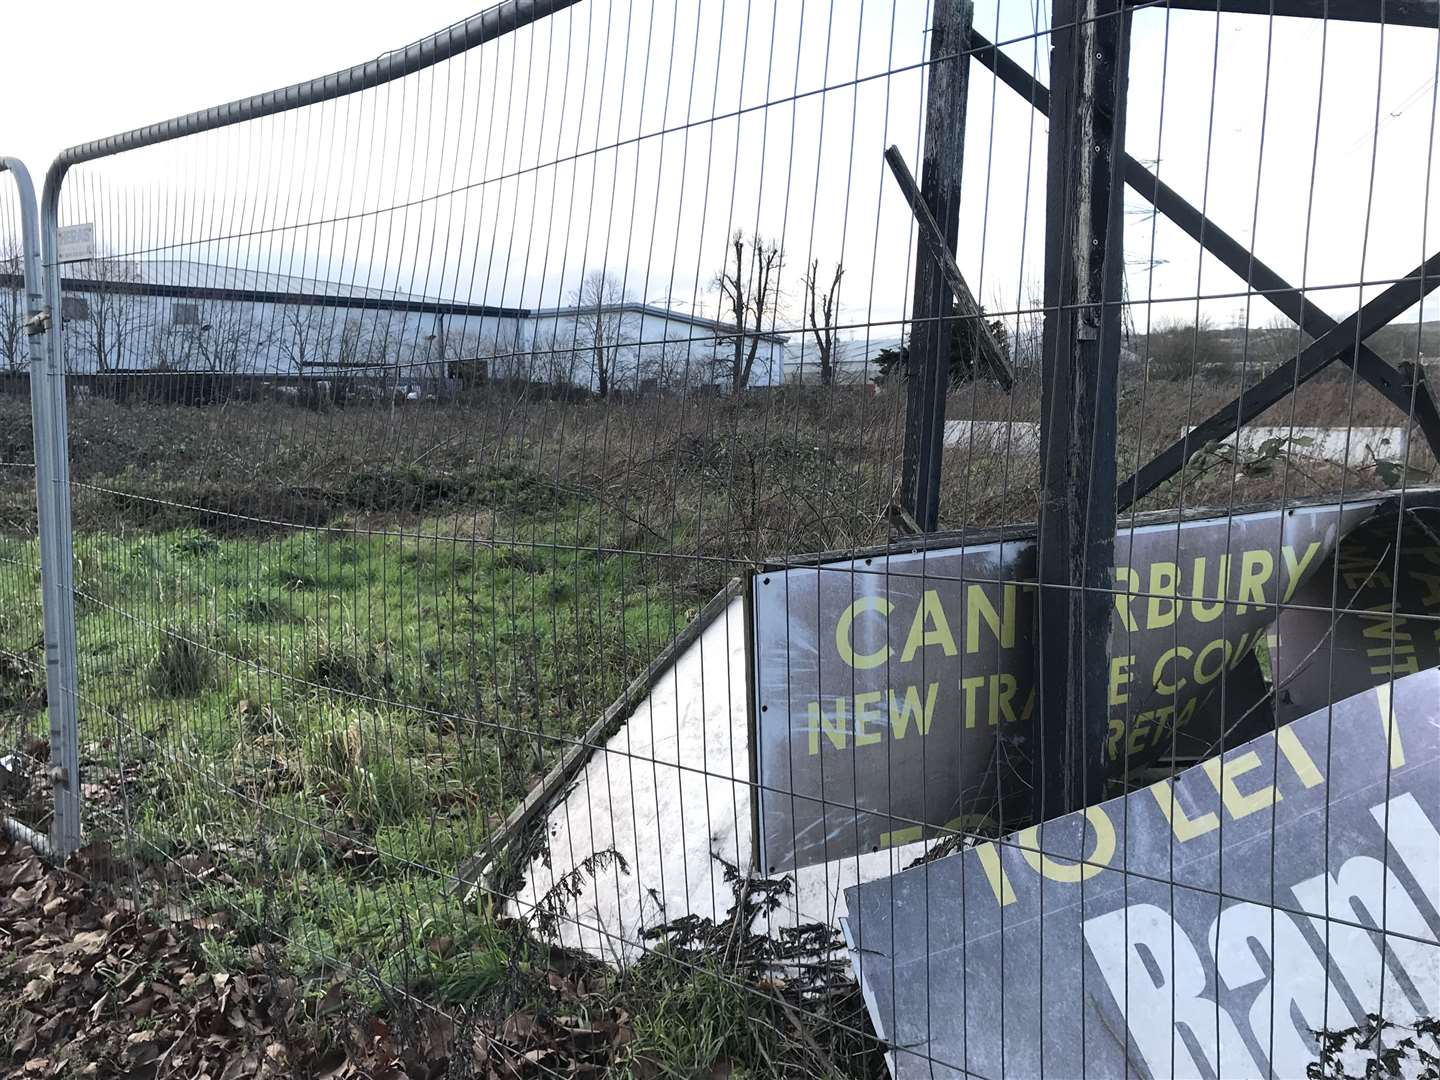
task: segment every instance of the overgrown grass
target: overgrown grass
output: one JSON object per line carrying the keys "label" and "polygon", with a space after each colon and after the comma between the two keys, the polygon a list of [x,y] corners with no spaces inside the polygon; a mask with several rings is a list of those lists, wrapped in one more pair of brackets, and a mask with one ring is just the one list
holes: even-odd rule
{"label": "overgrown grass", "polygon": [[[163,899],[227,914],[231,933],[211,951],[217,965],[259,943],[281,947],[292,970],[320,981],[348,966],[430,998],[462,1004],[508,1000],[542,947],[481,904],[463,904],[445,890],[446,878],[738,567],[771,556],[880,543],[890,535],[884,512],[898,485],[903,397],[886,392],[567,404],[519,399],[427,406],[407,415],[369,408],[312,414],[264,403],[212,409],[77,403],[73,418],[76,613],[86,777],[123,776],[118,795],[91,798],[90,833],[116,837]],[[797,1036],[788,1019],[726,974],[655,958],[643,977],[616,987],[635,1023],[624,1060],[635,1075],[695,1075],[722,1061],[764,1075]],[[0,697],[16,743],[44,731],[43,671],[33,523],[33,471],[0,469]],[[1020,443],[995,438],[946,452],[942,523],[965,528],[1034,520],[1039,462]],[[1373,488],[1377,478],[1355,470],[1300,469],[1281,459],[1270,470],[1198,469],[1154,494],[1146,506],[1253,501]],[[1207,405],[1176,384],[1123,403],[1122,456],[1133,461],[1173,437]],[[1034,421],[1038,397],[964,386],[950,400],[951,416]],[[1335,387],[1314,386],[1307,399],[1346,419]],[[1354,421],[1392,422],[1369,402]]]}
{"label": "overgrown grass", "polygon": [[[376,969],[380,979],[459,1001],[480,995],[507,968],[514,942],[501,945],[488,911],[461,910],[445,892],[446,879],[689,617],[698,597],[681,593],[640,556],[599,551],[584,515],[568,507],[530,515],[530,527],[552,542],[521,545],[438,538],[445,522],[422,518],[403,528],[334,527],[253,538],[220,537],[191,529],[143,533],[84,533],[76,536],[82,737],[88,774],[101,775],[127,761],[144,766],[123,807],[98,800],[89,831],[126,840],[126,853],[170,876],[170,885],[196,902],[231,911],[241,947],[260,929],[286,945],[298,971],[321,978],[330,962]],[[0,623],[0,651],[28,648],[40,622],[34,604]],[[3,539],[0,559],[33,560],[33,541]],[[193,881],[171,871],[192,864],[208,868]]]}

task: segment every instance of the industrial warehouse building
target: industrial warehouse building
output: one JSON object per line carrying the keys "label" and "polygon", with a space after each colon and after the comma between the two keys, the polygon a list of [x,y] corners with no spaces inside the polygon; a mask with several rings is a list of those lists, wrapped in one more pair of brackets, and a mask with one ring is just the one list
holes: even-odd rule
{"label": "industrial warehouse building", "polygon": [[[190,261],[105,259],[66,264],[62,284],[68,370],[77,375],[185,372],[325,380],[360,379],[421,392],[496,379],[520,380],[596,390],[600,367],[616,389],[693,387],[726,381],[736,333],[730,323],[636,301],[532,310],[413,295],[361,280],[344,282]],[[785,378],[786,338],[778,334],[746,335],[745,346],[757,348],[750,385],[779,385]],[[0,313],[22,307],[18,274],[0,272]],[[23,334],[0,360],[6,368],[25,364]],[[0,325],[0,347],[10,340]]]}

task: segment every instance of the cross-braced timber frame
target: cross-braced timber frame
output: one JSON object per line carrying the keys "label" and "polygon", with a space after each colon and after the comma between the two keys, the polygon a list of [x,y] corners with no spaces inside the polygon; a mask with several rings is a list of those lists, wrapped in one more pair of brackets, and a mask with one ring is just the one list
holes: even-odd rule
{"label": "cross-braced timber frame", "polygon": [[[1117,515],[1181,472],[1196,450],[1226,438],[1338,360],[1402,412],[1440,458],[1440,412],[1419,364],[1390,364],[1364,343],[1368,337],[1426,297],[1440,281],[1438,252],[1339,323],[1123,149],[1130,20],[1134,11],[1152,8],[1323,19],[1440,30],[1440,0],[1052,0],[1049,87],[973,29],[971,0],[935,0],[921,180],[918,193],[896,151],[887,156],[916,218],[922,242],[917,250],[911,343],[907,356],[907,418],[900,508],[922,533],[937,529],[951,324],[956,318],[977,323],[972,371],[1009,383],[1009,370],[992,358],[983,319],[954,263],[965,130],[965,100],[972,57],[1049,119],[1042,359],[1041,478],[1037,579],[1041,587],[1037,669],[1041,674],[1038,744],[1032,753],[1036,816],[1042,819],[1098,802],[1103,790],[1112,557]],[[1122,194],[1126,184],[1296,324],[1312,341],[1117,485],[1117,393],[1123,295]]]}

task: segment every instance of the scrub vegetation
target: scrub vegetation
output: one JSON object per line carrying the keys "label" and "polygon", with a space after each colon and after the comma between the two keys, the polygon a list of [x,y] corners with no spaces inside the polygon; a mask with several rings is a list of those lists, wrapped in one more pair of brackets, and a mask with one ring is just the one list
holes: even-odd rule
{"label": "scrub vegetation", "polygon": [[[565,402],[496,390],[467,401],[308,409],[255,400],[196,408],[87,399],[72,403],[74,573],[90,868],[181,934],[208,973],[252,973],[259,955],[313,1006],[342,978],[347,1002],[391,1021],[413,1007],[406,994],[469,1017],[507,1045],[602,1064],[624,1075],[881,1075],[883,1066],[832,939],[807,943],[823,959],[819,984],[798,985],[742,924],[676,927],[639,966],[618,975],[560,953],[533,922],[503,917],[498,899],[450,892],[449,877],[727,579],[766,557],[879,543],[889,540],[903,429],[903,390],[834,389]],[[28,412],[22,399],[4,398],[0,475],[0,752],[44,758],[46,721]],[[949,449],[942,502],[947,527],[970,528],[1034,521],[1038,478],[1034,448],[990,435]],[[1379,471],[1296,463],[1280,446],[1264,462],[1201,459],[1146,506],[1239,504],[1376,488]],[[1202,410],[1177,384],[1156,383],[1147,398],[1127,398],[1122,462],[1159,447]],[[1039,395],[960,386],[951,398],[950,417],[1033,422]],[[1349,400],[1348,382],[1308,386],[1307,409]],[[1393,423],[1387,407],[1359,393],[1351,422]],[[34,792],[6,800],[43,830],[46,799]]]}

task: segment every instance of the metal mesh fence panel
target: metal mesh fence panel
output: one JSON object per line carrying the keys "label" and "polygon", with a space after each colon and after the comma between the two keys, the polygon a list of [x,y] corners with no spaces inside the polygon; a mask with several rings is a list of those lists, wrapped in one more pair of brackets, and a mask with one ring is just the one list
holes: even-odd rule
{"label": "metal mesh fence panel", "polygon": [[[358,1066],[383,1040],[397,1068],[487,1067],[493,1075],[769,1075],[1295,1075],[1339,1046],[1316,1032],[1396,1024],[1349,1053],[1372,1056],[1434,1036],[1438,965],[1436,665],[1440,663],[1440,416],[1431,395],[1436,7],[1080,3],[702,3],[510,3],[348,73],[68,152],[47,178],[53,321],[64,331],[85,863],[133,907],[195,939],[210,968],[283,982]],[[0,587],[7,752],[38,730],[36,569],[23,398],[12,394]]]}
{"label": "metal mesh fence panel", "polygon": [[5,784],[4,811],[7,818],[45,835],[50,825],[45,771],[49,747],[45,723],[45,640],[41,600],[39,555],[36,539],[36,481],[31,422],[29,374],[31,341],[25,326],[30,313],[26,293],[20,191],[7,170],[0,170],[0,268],[4,283],[0,293],[0,365],[3,369],[6,437],[0,467],[5,493],[4,551],[0,551],[0,610],[3,614],[3,637],[0,641],[0,663],[3,667],[4,733],[0,740],[0,781]]}

